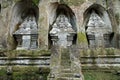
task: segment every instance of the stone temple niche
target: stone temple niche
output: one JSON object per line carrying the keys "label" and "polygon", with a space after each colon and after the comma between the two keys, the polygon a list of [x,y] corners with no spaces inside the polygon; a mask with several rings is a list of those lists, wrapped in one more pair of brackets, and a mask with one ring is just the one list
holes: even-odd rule
{"label": "stone temple niche", "polygon": [[71,46],[73,41],[73,37],[76,33],[72,28],[72,26],[68,19],[64,14],[60,14],[57,18],[55,22],[52,27],[51,31],[50,32],[51,39],[53,43],[53,45],[58,45],[65,48],[68,46]]}
{"label": "stone temple niche", "polygon": [[17,48],[18,49],[36,49],[37,47],[37,41],[38,37],[37,26],[38,28],[36,21],[35,22],[35,17],[33,16],[27,16],[23,22],[20,26],[18,30],[17,31],[13,33],[18,43]]}
{"label": "stone temple niche", "polygon": [[101,47],[107,47],[111,46],[110,41],[110,37],[112,33],[112,29],[109,27],[107,25],[103,19],[94,11],[96,10],[92,10],[92,11],[88,20],[88,23],[86,25],[87,29],[86,27],[86,33],[88,38],[89,46],[90,48]]}
{"label": "stone temple niche", "polygon": [[9,35],[7,36],[11,38],[11,41],[8,45],[10,50],[15,49],[19,50],[20,49],[26,50],[31,49],[37,49],[38,47],[38,22],[39,14],[39,10],[38,6],[36,6],[32,0],[21,0],[17,2],[14,6],[12,11],[11,20],[9,28],[10,29],[9,31]]}
{"label": "stone temple niche", "polygon": [[50,22],[49,39],[49,46],[51,47],[55,45],[58,46],[65,48],[67,48],[69,46],[76,44],[77,34],[76,35],[77,30],[76,23],[76,19],[75,15],[72,10],[72,9],[67,6],[68,5],[62,4],[56,4],[52,11],[55,11],[54,12],[54,13],[52,12],[50,18],[52,15],[53,17],[54,15],[53,20],[54,21]]}

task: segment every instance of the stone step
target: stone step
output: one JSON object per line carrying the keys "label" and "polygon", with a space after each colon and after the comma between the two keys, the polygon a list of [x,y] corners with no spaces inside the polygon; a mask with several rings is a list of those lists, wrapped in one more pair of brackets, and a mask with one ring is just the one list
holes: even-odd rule
{"label": "stone step", "polygon": [[77,78],[69,77],[59,77],[55,80],[81,80],[81,78]]}
{"label": "stone step", "polygon": [[[63,80],[80,80],[81,77],[81,74],[78,73],[74,73],[72,72],[71,67],[68,67],[68,68],[63,68],[61,69],[61,72],[58,77],[59,77],[58,80],[62,80],[63,79]],[[63,66],[64,67],[64,66]],[[74,78],[74,79],[73,78]],[[76,78],[76,79],[75,79]],[[79,79],[78,79],[79,78]]]}
{"label": "stone step", "polygon": [[27,59],[32,60],[45,60],[50,59],[50,56],[42,56],[38,57],[15,57],[11,58],[7,57],[0,57],[0,60],[23,60]]}
{"label": "stone step", "polygon": [[58,76],[61,77],[69,77],[80,78],[82,76],[78,73],[62,73]]}
{"label": "stone step", "polygon": [[61,71],[71,71],[71,66],[61,66]]}
{"label": "stone step", "polygon": [[73,78],[69,78],[62,77],[58,78],[56,79],[58,80],[73,80]]}
{"label": "stone step", "polygon": [[74,77],[74,74],[72,73],[62,73],[58,76],[63,77]]}
{"label": "stone step", "polygon": [[71,73],[71,69],[69,68],[67,69],[62,69],[61,72],[64,73]]}
{"label": "stone step", "polygon": [[4,57],[0,57],[0,66],[11,65],[12,67],[12,65],[16,66],[20,65],[21,66],[31,66],[29,65],[38,66],[45,67],[49,67],[50,63],[50,57],[48,56],[42,56],[38,57],[20,57],[12,58]]}
{"label": "stone step", "polygon": [[61,66],[67,67],[71,66],[71,62],[65,62],[60,64],[62,65]]}

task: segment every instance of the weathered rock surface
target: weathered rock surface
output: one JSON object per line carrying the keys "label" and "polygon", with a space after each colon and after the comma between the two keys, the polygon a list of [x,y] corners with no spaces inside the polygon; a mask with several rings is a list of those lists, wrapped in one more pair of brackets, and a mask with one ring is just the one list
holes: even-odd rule
{"label": "weathered rock surface", "polygon": [[[39,48],[43,49],[47,49],[51,46],[48,45],[50,44],[49,41],[48,35],[50,28],[54,22],[56,18],[56,10],[61,1],[61,3],[66,3],[72,10],[75,15],[76,19],[75,21],[77,28],[76,27],[78,35],[77,42],[80,45],[84,45],[84,47],[86,47],[88,46],[88,42],[86,37],[84,23],[85,21],[84,12],[95,3],[99,4],[104,7],[108,11],[110,18],[112,27],[115,34],[114,35],[113,42],[113,46],[115,47],[119,47],[119,39],[118,41],[117,36],[119,31],[118,26],[119,26],[119,2],[118,0],[114,1],[111,0],[107,2],[103,1],[103,2],[100,0],[96,2],[95,0],[89,0],[83,1],[79,0],[75,1],[69,0],[64,1],[56,0],[47,0],[43,1],[41,0],[38,5],[36,5],[37,8],[33,8],[35,12],[37,20],[38,20],[38,29],[39,37],[38,42]],[[16,7],[19,7],[15,5],[19,4],[17,5],[21,4],[22,6],[22,3],[19,3],[19,0],[13,1],[15,0],[1,0],[1,7],[0,18],[1,16],[0,23],[0,28],[2,28],[0,32],[0,44],[4,43],[2,47],[6,47],[10,49],[14,49],[16,46],[16,42],[12,36],[12,33],[17,30],[22,21],[21,16],[19,16],[25,12],[23,11],[26,10],[27,12],[27,9],[31,6],[26,7],[25,3],[23,1],[23,7],[19,8]],[[26,4],[30,5],[30,2]],[[8,42],[5,44],[6,40]],[[37,10],[38,7],[39,11],[39,12]],[[25,13],[27,14],[26,11]],[[114,17],[117,16],[118,16],[118,17]],[[83,39],[78,39],[81,38]],[[23,10],[21,9],[25,9]],[[114,9],[114,13],[113,11]],[[74,22],[73,20],[72,22]],[[7,35],[7,39],[6,37]],[[16,10],[18,11],[15,11]],[[39,14],[39,17],[38,15]]]}

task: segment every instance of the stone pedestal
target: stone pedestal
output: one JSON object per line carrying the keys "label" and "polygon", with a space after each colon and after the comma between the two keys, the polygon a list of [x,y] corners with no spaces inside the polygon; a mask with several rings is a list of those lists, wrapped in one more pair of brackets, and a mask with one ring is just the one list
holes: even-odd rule
{"label": "stone pedestal", "polygon": [[30,35],[23,35],[22,38],[22,47],[25,49],[29,49],[30,47],[31,38]]}
{"label": "stone pedestal", "polygon": [[68,35],[63,33],[63,36],[62,34],[56,35],[51,35],[52,40],[51,38],[52,41],[52,45],[55,45],[53,46],[57,45],[62,46],[60,47],[66,48],[70,46],[72,46],[73,42],[73,38],[75,34]]}
{"label": "stone pedestal", "polygon": [[15,49],[19,50],[23,49],[27,50],[28,49],[37,49],[38,45],[37,47],[37,34],[35,35],[22,35],[24,36],[20,35],[22,36],[18,35],[13,35],[15,36],[18,43],[17,44],[17,48]]}

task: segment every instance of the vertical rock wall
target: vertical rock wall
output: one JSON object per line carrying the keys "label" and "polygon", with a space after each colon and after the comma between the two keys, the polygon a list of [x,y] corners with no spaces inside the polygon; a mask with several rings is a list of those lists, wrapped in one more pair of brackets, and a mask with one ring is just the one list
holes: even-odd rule
{"label": "vertical rock wall", "polygon": [[[85,32],[84,23],[84,13],[88,7],[89,8],[93,3],[99,4],[105,8],[108,12],[110,17],[110,19],[112,23],[113,31],[115,32],[114,41],[113,39],[114,48],[119,42],[119,41],[117,37],[119,30],[118,32],[119,24],[119,19],[116,19],[120,17],[116,17],[115,19],[115,16],[119,16],[119,2],[118,0],[114,1],[111,0],[106,2],[105,0],[75,0],[77,1],[71,0],[61,0],[63,1],[57,0],[40,0],[38,6],[39,10],[38,25],[38,29],[39,37],[38,42],[40,50],[41,49],[48,49],[49,47],[49,38],[48,33],[50,29],[50,27],[54,21],[56,16],[55,17],[55,12],[58,4],[60,3],[64,3],[68,5],[73,11],[76,17],[77,35],[77,44],[84,48],[86,48],[88,47],[88,43]],[[15,23],[20,19],[19,16],[16,19],[15,15],[13,15],[14,12],[13,8],[14,8],[15,5],[19,0],[1,0],[1,4],[0,23],[0,28],[3,28],[1,29],[0,30],[0,44],[5,43],[7,39],[6,38],[5,36],[9,29],[11,32],[11,28],[14,32],[14,29],[10,27],[16,26],[15,25],[11,25],[12,18],[15,18]],[[10,49],[14,48],[14,46],[10,46],[8,45],[13,45],[15,43],[12,37],[8,37],[8,41],[7,45],[3,45],[5,48],[6,46]],[[112,8],[115,10],[115,15],[113,16],[114,13],[113,12],[111,8],[111,2],[113,6]],[[9,33],[6,35],[10,36],[11,34]],[[11,16],[15,16],[13,17]]]}

